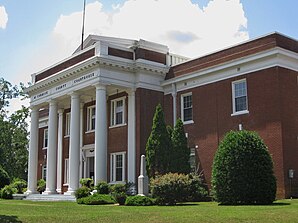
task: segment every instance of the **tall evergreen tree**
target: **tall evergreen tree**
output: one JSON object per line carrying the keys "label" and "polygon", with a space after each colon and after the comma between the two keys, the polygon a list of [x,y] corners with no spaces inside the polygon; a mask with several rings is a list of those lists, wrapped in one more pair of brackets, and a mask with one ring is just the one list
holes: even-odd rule
{"label": "tall evergreen tree", "polygon": [[176,124],[173,130],[171,138],[172,146],[172,150],[170,154],[170,164],[169,171],[175,173],[182,173],[186,174],[190,172],[190,162],[189,164],[190,150],[187,144],[187,138],[186,138],[182,120],[178,119]]}
{"label": "tall evergreen tree", "polygon": [[168,172],[169,164],[169,156],[171,144],[170,138],[167,129],[164,119],[164,114],[162,108],[160,104],[157,105],[153,120],[152,130],[147,142],[146,147],[146,156],[147,172],[150,177],[155,177],[155,174],[163,174]]}

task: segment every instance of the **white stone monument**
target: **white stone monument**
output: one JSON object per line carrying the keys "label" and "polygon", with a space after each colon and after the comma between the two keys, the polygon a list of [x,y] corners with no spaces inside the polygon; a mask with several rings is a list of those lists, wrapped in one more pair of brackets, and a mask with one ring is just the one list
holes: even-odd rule
{"label": "white stone monument", "polygon": [[144,196],[148,196],[149,182],[148,177],[146,171],[146,164],[145,155],[142,155],[141,158],[140,175],[138,178],[138,195]]}

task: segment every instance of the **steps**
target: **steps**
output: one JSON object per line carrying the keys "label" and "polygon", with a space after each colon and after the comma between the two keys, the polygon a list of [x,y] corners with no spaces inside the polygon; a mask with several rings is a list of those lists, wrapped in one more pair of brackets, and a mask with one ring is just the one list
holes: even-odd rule
{"label": "steps", "polygon": [[30,194],[23,200],[38,201],[65,201],[74,202],[76,201],[75,196],[69,195],[54,194],[50,195],[34,194]]}

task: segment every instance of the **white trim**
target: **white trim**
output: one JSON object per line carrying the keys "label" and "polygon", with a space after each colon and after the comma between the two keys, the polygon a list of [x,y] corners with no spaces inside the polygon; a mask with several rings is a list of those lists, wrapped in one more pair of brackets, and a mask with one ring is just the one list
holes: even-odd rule
{"label": "white trim", "polygon": [[[96,121],[94,121],[94,129],[93,127],[92,129],[92,121],[94,116],[94,120],[97,118],[96,117],[96,106],[94,105],[91,106],[88,106],[87,109],[87,129],[86,133],[94,132],[95,130],[95,123]],[[94,107],[94,115],[92,115],[92,111]]]}
{"label": "white trim", "polygon": [[[48,128],[46,128],[45,130],[44,128],[43,135],[43,148],[41,149],[47,149],[48,147],[49,140],[48,135],[49,131],[48,133]],[[47,145],[45,145],[46,143],[45,139],[47,138]]]}
{"label": "white trim", "polygon": [[[294,52],[278,47],[272,49],[255,54],[244,57],[221,64],[206,68],[207,69],[199,69],[196,71],[163,81],[161,85],[164,89],[164,94],[166,95],[172,93],[172,89],[171,85],[176,82],[177,88],[177,92],[179,92],[191,89],[197,87],[217,82],[231,78],[266,69],[278,66],[293,70],[298,72],[298,54]],[[237,70],[240,66],[241,71]],[[186,85],[183,83],[187,83]]]}
{"label": "white trim", "polygon": [[[119,127],[125,125],[126,125],[125,115],[126,113],[126,105],[125,100],[126,102],[126,96],[125,96],[111,100],[110,107],[110,127],[108,128]],[[122,101],[122,123],[120,123],[116,124],[116,106],[118,101]]]}
{"label": "white trim", "polygon": [[65,129],[64,138],[66,138],[70,136],[70,118],[71,112],[69,112],[65,114]]}
{"label": "white trim", "polygon": [[[126,156],[126,152],[118,152],[114,153],[110,153],[110,183],[120,183],[125,182],[126,178],[125,171],[126,173],[126,161],[125,163]],[[116,156],[118,155],[122,155],[122,181],[116,181]]]}
{"label": "white trim", "polygon": [[[239,115],[243,114],[247,114],[248,112],[248,99],[247,86],[247,82],[246,78],[242,78],[244,79],[241,79],[231,82],[232,88],[232,112],[231,116]],[[240,83],[245,83],[245,88],[246,92],[244,93],[246,93],[245,98],[246,96],[246,108],[245,110],[237,111],[236,112],[235,96],[236,98],[235,93],[235,85]]]}
{"label": "white trim", "polygon": [[64,161],[64,180],[63,184],[64,183],[63,185],[69,185],[69,179],[70,177],[69,172],[70,168],[69,163],[69,158],[65,158]]}
{"label": "white trim", "polygon": [[124,124],[112,125],[114,126],[109,126],[109,130],[110,129],[126,126],[128,124],[126,123],[122,123]]}
{"label": "white trim", "polygon": [[[180,100],[181,108],[180,106],[181,114],[181,119],[184,125],[185,124],[190,124],[194,123],[193,118],[193,101],[192,92],[186,92],[188,93],[181,94]],[[192,119],[190,120],[184,121],[184,97],[188,97],[186,96],[191,96],[192,104],[191,108],[192,110]]]}

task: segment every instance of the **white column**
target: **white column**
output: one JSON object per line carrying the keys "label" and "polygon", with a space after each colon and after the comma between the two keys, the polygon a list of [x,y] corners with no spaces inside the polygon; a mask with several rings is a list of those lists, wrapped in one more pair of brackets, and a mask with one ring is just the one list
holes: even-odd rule
{"label": "white column", "polygon": [[128,93],[128,166],[128,182],[132,182],[135,183],[136,179],[136,124],[135,105],[135,90],[133,89],[132,91]]}
{"label": "white column", "polygon": [[63,141],[63,109],[59,109],[58,112],[58,143],[57,160],[57,187],[56,191],[59,193],[63,192],[62,191],[61,187],[62,183],[62,159],[63,153],[62,155]]}
{"label": "white column", "polygon": [[80,140],[80,96],[76,93],[75,92],[71,94],[71,101],[70,134],[69,160],[69,184],[68,191],[64,194],[67,195],[72,195],[76,192],[75,191],[79,186],[79,172]]}
{"label": "white column", "polygon": [[83,153],[82,149],[83,145],[83,111],[84,103],[80,103],[80,160],[79,175],[79,179],[83,178],[83,166],[84,168],[83,161]]}
{"label": "white column", "polygon": [[38,156],[38,121],[39,117],[38,108],[32,106],[31,111],[31,121],[30,134],[29,151],[28,172],[28,188],[26,192],[26,194],[32,194],[37,193],[36,186],[37,188],[37,176]]}
{"label": "white column", "polygon": [[107,181],[107,118],[106,95],[106,86],[98,84],[97,86],[96,84],[96,104],[95,137],[95,183],[96,185],[100,180]]}
{"label": "white column", "polygon": [[174,84],[172,84],[172,89],[173,105],[173,128],[176,124],[177,116],[177,101],[176,96],[177,98],[176,85]]}
{"label": "white column", "polygon": [[53,100],[52,99],[49,103],[49,111],[48,138],[47,159],[47,171],[46,184],[46,188],[45,192],[42,193],[44,194],[55,194],[56,192],[57,168],[56,170],[57,160],[57,126],[57,102]]}

